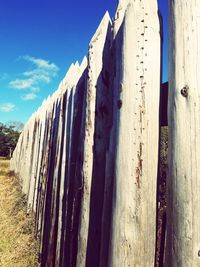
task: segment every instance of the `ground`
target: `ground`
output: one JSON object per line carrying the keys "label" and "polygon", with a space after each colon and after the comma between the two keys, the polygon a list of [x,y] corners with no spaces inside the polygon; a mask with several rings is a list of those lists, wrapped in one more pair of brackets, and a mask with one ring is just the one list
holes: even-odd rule
{"label": "ground", "polygon": [[22,195],[20,186],[18,182],[17,177],[13,173],[9,171],[9,161],[4,158],[0,158],[0,266],[3,267],[34,267],[38,266],[37,261],[37,243],[34,238],[34,228],[33,219],[31,216],[27,216],[26,211],[26,199],[24,195]]}
{"label": "ground", "polygon": [[158,186],[158,198],[157,219],[157,229],[156,258],[156,263],[155,267],[163,267],[164,265],[165,257],[164,253],[165,249],[166,235],[166,210],[167,206],[166,191],[167,174],[168,166],[167,158],[168,150],[168,127],[161,127],[160,136],[160,142],[159,161],[159,165]]}

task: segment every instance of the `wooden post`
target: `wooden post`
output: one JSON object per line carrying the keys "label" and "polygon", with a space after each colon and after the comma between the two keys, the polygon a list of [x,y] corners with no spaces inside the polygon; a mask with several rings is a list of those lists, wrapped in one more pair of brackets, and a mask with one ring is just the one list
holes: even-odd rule
{"label": "wooden post", "polygon": [[182,266],[186,267],[195,266],[200,266],[200,169],[200,1],[178,0],[171,0],[169,3],[169,106],[168,110],[169,132],[169,164],[168,187],[167,250],[167,261],[166,266]]}
{"label": "wooden post", "polygon": [[160,65],[160,29],[157,5],[157,1],[152,0],[150,1],[131,1],[127,7],[122,25],[119,29],[116,35],[116,66],[114,109],[116,135],[115,156],[115,175],[113,198],[113,212],[112,235],[110,254],[110,266],[154,267],[155,247],[156,213],[156,195],[158,148],[159,116]]}
{"label": "wooden post", "polygon": [[86,106],[85,131],[84,148],[83,173],[83,194],[81,206],[80,224],[79,237],[79,241],[77,261],[77,266],[82,267],[86,267],[86,258],[89,226],[90,206],[91,187],[92,181],[93,157],[94,134],[95,126],[95,117],[96,95],[96,88],[98,80],[102,70],[103,64],[103,53],[104,47],[109,30],[110,32],[111,20],[107,11],[90,43],[88,58],[88,74],[86,98]]}

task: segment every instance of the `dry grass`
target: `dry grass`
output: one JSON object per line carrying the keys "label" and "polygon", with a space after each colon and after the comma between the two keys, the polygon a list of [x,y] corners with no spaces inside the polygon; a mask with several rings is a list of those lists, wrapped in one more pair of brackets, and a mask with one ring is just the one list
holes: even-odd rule
{"label": "dry grass", "polygon": [[37,261],[37,244],[34,238],[34,229],[33,218],[26,215],[26,198],[21,193],[21,189],[19,185],[18,181],[13,172],[9,172],[9,161],[3,158],[0,158],[0,266],[3,267],[34,267],[38,266]]}

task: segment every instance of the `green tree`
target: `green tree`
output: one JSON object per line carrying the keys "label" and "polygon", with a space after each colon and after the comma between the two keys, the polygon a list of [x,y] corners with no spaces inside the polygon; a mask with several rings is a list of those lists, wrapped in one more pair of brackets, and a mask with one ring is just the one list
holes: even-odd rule
{"label": "green tree", "polygon": [[18,140],[20,133],[21,132],[16,131],[13,126],[7,126],[1,123],[0,124],[0,156],[7,157],[9,157],[12,153],[14,150]]}

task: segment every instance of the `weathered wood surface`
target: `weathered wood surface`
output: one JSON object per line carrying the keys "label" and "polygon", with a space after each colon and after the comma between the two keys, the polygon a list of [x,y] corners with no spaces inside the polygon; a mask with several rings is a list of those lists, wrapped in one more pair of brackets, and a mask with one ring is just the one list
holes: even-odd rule
{"label": "weathered wood surface", "polygon": [[[154,266],[156,206],[155,207],[156,193],[157,170],[158,154],[159,110],[160,66],[160,31],[159,20],[157,14],[157,5],[155,1],[148,1],[147,5],[145,1],[137,1],[128,5],[121,28],[117,33],[120,43],[116,44],[117,48],[116,61],[117,59],[117,66],[115,90],[117,90],[114,102],[114,108],[116,116],[116,149],[114,181],[113,208],[112,238],[111,245],[110,266]],[[157,51],[156,55],[153,51]]]}
{"label": "weathered wood surface", "polygon": [[[83,167],[82,171],[83,173],[83,194],[81,206],[79,234],[79,240],[77,261],[77,266],[98,266],[99,260],[97,254],[98,254],[100,238],[101,216],[98,218],[98,213],[99,209],[98,205],[98,201],[92,200],[93,194],[98,194],[98,192],[94,192],[94,184],[97,186],[99,191],[102,183],[103,185],[103,177],[99,176],[102,181],[93,173],[96,171],[100,172],[104,167],[103,165],[95,166],[95,151],[96,147],[94,139],[104,139],[101,133],[95,132],[95,116],[108,116],[103,109],[107,109],[104,99],[97,95],[100,90],[104,90],[103,75],[106,75],[103,66],[103,56],[105,47],[111,45],[112,38],[111,33],[111,22],[109,14],[106,13],[90,43],[88,58],[88,77],[87,81],[86,104],[84,144]],[[92,215],[90,214],[93,213],[92,202],[94,202],[96,213]],[[98,222],[92,223],[93,219],[97,219]],[[93,241],[94,237],[96,240],[95,245]],[[95,230],[95,235],[91,233]],[[100,169],[96,170],[100,167]],[[100,191],[100,193],[104,193]],[[94,229],[92,229],[94,225]]]}
{"label": "weathered wood surface", "polygon": [[158,147],[160,69],[160,32],[156,0],[146,1],[128,1],[119,1],[114,21],[112,22],[107,11],[89,45],[88,61],[85,57],[80,66],[77,62],[71,66],[56,92],[43,103],[40,109],[32,115],[20,137],[11,162],[11,167],[19,175],[23,190],[28,199],[28,212],[35,211],[36,235],[40,242],[40,256],[41,266],[75,266],[100,267],[143,266],[150,267],[154,265],[155,248],[156,206],[156,191]]}
{"label": "weathered wood surface", "polygon": [[175,0],[177,1],[169,1],[169,84],[169,107],[168,112],[169,134],[169,165],[168,198],[168,216],[167,239],[167,259],[166,266],[182,266],[186,267],[193,266],[200,266],[200,193],[200,97],[200,5],[200,1]]}

